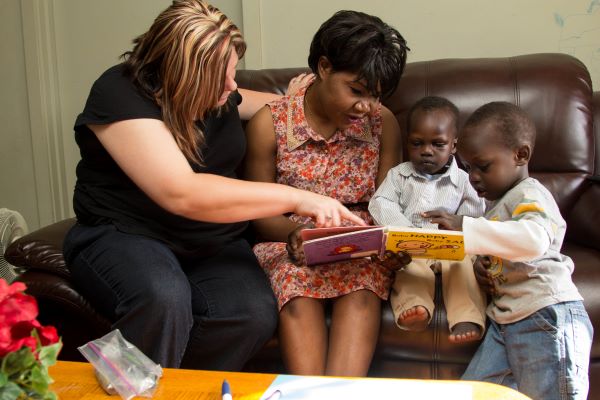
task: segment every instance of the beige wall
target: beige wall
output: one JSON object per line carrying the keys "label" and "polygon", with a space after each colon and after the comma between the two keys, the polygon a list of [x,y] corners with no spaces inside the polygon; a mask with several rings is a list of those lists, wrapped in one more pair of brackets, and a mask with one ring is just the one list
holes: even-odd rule
{"label": "beige wall", "polygon": [[[71,215],[71,200],[75,168],[79,155],[73,139],[72,126],[75,118],[82,108],[93,80],[105,69],[118,61],[118,56],[130,47],[131,40],[146,29],[160,10],[170,4],[169,0],[0,0],[0,24],[2,60],[0,64],[0,125],[0,205],[22,212],[32,229]],[[407,39],[411,48],[409,61],[456,57],[490,57],[542,52],[562,52],[574,55],[583,61],[591,72],[596,90],[600,87],[600,3],[596,0],[452,0],[368,0],[213,0],[214,4],[221,8],[244,31],[249,47],[241,67],[262,68],[305,66],[310,39],[318,26],[338,9],[355,9],[378,15],[397,28]]]}
{"label": "beige wall", "polygon": [[34,180],[33,159],[25,71],[25,59],[21,21],[20,0],[0,0],[0,53],[2,58],[0,64],[0,208],[9,208],[21,210],[31,218],[35,218],[37,224],[37,195]]}
{"label": "beige wall", "polygon": [[[250,43],[247,66],[282,67],[305,65],[311,38],[322,22],[339,9],[353,9],[380,16],[386,22],[397,28],[407,40],[410,48],[409,62],[442,58],[492,57],[544,52],[562,52],[576,56],[586,64],[594,79],[594,87],[600,88],[600,3],[596,0],[451,0],[434,0],[430,1],[412,0],[354,0],[332,1],[314,0],[292,1],[270,0],[244,0],[244,4],[249,3],[259,10],[252,20],[244,19],[244,34],[256,41]],[[251,64],[250,59],[257,61]]]}

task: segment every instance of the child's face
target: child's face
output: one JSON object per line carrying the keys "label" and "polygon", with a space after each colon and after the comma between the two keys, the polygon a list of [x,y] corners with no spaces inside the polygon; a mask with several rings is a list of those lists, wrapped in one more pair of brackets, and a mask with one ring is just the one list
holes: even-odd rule
{"label": "child's face", "polygon": [[527,176],[527,161],[521,157],[518,150],[507,147],[495,130],[494,124],[488,123],[483,124],[465,129],[458,142],[458,154],[469,175],[469,180],[479,196],[491,201],[499,199],[511,188]]}
{"label": "child's face", "polygon": [[412,116],[411,130],[408,134],[408,152],[409,158],[416,170],[421,173],[430,174],[435,174],[441,171],[447,163],[450,157],[456,150],[456,126],[453,114],[447,110],[442,109],[428,111],[420,110],[416,110]]}

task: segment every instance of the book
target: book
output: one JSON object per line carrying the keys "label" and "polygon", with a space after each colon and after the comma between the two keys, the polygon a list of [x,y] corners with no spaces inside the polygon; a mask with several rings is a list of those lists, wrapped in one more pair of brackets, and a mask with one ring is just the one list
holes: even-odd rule
{"label": "book", "polygon": [[380,226],[353,226],[349,227],[321,228],[307,229],[301,231],[305,256],[307,265],[314,265],[355,258],[365,257],[375,254],[379,255],[381,253],[384,239],[384,227]]}
{"label": "book", "polygon": [[387,228],[386,237],[385,250],[391,250],[395,252],[404,251],[410,254],[412,258],[438,259],[451,260],[461,260],[465,257],[464,244],[464,237],[462,231],[455,231],[435,229],[428,229],[408,227],[391,226]]}
{"label": "book", "polygon": [[307,265],[314,265],[375,255],[382,257],[386,249],[396,252],[404,251],[410,254],[412,258],[459,260],[464,259],[464,238],[462,232],[397,226],[352,226],[348,227],[322,228],[305,229],[301,233],[305,258]]}

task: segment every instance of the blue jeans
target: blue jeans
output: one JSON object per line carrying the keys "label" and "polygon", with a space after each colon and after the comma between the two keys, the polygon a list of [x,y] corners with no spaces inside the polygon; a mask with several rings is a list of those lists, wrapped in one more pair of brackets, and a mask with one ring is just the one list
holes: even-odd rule
{"label": "blue jeans", "polygon": [[119,329],[124,337],[162,367],[221,370],[240,370],[248,359],[258,351],[274,334],[278,316],[276,302],[268,281],[248,243],[241,238],[224,246],[212,256],[190,260],[181,260],[163,243],[148,237],[120,232],[113,225],[91,226],[76,224],[66,236],[64,246],[65,257],[76,287],[97,310],[113,321],[113,329]]}
{"label": "blue jeans", "polygon": [[593,329],[587,313],[581,301],[573,301],[552,305],[539,310],[523,320],[509,324],[498,324],[492,321],[483,341],[470,363],[461,379],[468,380],[486,381],[511,387],[536,400],[569,399],[586,399],[589,385],[588,370],[593,333]]}

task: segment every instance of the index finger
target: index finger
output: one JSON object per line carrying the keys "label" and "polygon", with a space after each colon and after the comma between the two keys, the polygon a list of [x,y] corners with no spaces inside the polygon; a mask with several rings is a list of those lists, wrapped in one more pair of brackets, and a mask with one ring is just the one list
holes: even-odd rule
{"label": "index finger", "polygon": [[340,216],[345,220],[352,222],[357,225],[362,226],[366,226],[367,224],[363,219],[349,211],[349,210],[345,208],[340,212]]}

